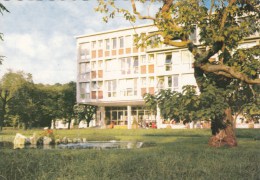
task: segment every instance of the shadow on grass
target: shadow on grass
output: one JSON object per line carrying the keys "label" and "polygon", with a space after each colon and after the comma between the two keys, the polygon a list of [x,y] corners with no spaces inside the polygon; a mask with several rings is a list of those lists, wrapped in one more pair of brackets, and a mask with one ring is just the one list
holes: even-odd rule
{"label": "shadow on grass", "polygon": [[197,130],[190,130],[184,129],[186,130],[167,130],[159,132],[153,133],[148,133],[143,135],[143,136],[147,136],[162,137],[208,137],[212,134],[211,133],[209,129]]}

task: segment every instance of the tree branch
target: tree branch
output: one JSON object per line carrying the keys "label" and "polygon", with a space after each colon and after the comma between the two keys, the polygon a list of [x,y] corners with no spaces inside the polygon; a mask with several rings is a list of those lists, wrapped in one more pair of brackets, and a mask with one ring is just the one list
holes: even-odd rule
{"label": "tree branch", "polygon": [[175,30],[173,31],[181,31],[183,28],[182,27],[177,25],[174,21],[172,17],[172,13],[170,12],[169,11],[173,4],[173,0],[164,0],[164,3],[161,9],[161,15],[168,25],[173,29]]}
{"label": "tree branch", "polygon": [[143,16],[140,14],[141,13],[137,11],[135,3],[135,0],[131,0],[132,7],[133,11],[134,14],[138,16],[139,19],[149,19],[155,21],[156,19],[156,18],[149,16]]}
{"label": "tree branch", "polygon": [[236,1],[237,0],[230,0],[228,5],[224,12],[224,13],[222,17],[220,28],[221,29],[223,29],[224,26],[227,18],[228,12],[228,8],[232,6]]}
{"label": "tree branch", "polygon": [[169,39],[171,38],[165,37],[164,38],[163,43],[167,45],[178,47],[187,47],[190,42],[191,44],[191,41],[190,40],[178,42],[171,40]]}
{"label": "tree branch", "polygon": [[216,0],[211,0],[211,5],[209,13],[209,19],[210,21],[211,17],[214,5],[215,1]]}
{"label": "tree branch", "polygon": [[225,76],[225,77],[238,79],[245,82],[249,84],[260,84],[260,79],[253,79],[249,78],[246,74],[236,71],[234,68],[224,65],[214,65],[207,63],[208,64],[203,64],[199,66],[203,71],[207,72],[211,72],[216,74]]}
{"label": "tree branch", "polygon": [[194,56],[196,60],[195,64],[201,65],[199,64],[203,63],[207,63],[210,57],[211,57],[217,53],[218,53],[219,49],[220,51],[223,45],[223,42],[215,42],[212,47],[203,53],[201,51],[198,47],[191,42],[188,43],[188,48],[189,50]]}

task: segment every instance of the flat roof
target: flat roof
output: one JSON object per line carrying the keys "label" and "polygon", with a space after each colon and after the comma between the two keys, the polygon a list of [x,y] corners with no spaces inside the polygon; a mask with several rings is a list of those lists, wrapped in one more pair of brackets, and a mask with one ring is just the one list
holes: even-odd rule
{"label": "flat roof", "polygon": [[127,30],[146,27],[152,26],[151,27],[155,25],[151,24],[144,24],[146,25],[141,25],[129,27],[122,28],[109,30],[105,31],[98,32],[96,33],[92,33],[83,35],[75,36],[76,39],[87,37],[99,35],[104,34],[115,32],[117,32]]}

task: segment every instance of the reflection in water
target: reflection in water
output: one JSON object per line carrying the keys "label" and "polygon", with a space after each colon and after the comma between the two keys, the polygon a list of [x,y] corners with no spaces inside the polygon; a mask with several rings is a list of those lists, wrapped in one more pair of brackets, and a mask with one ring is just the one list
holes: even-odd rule
{"label": "reflection in water", "polygon": [[106,142],[98,141],[92,141],[90,142],[81,143],[77,143],[63,144],[57,145],[57,148],[64,149],[126,149],[141,148],[141,147],[143,143],[141,142],[131,142],[113,141],[104,141]]}
{"label": "reflection in water", "polygon": [[143,144],[143,142],[139,142],[121,141],[87,141],[89,142],[79,143],[70,143],[66,144],[50,145],[43,145],[39,146],[35,145],[23,145],[25,144],[18,145],[14,145],[14,149],[130,149],[141,148]]}

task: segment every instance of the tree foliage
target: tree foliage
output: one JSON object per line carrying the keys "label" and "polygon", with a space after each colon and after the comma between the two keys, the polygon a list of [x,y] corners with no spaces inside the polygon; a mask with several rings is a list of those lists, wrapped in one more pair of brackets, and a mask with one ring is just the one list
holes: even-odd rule
{"label": "tree foliage", "polygon": [[[202,0],[179,0],[149,1],[151,3],[157,3],[158,9],[154,16],[148,15],[143,15],[136,9],[136,0],[131,0],[132,11],[118,7],[117,8],[116,1],[111,0],[107,1],[99,0],[99,5],[95,10],[108,15],[103,18],[106,22],[109,18],[114,18],[117,13],[122,13],[127,21],[135,22],[137,18],[141,19],[150,20],[158,30],[150,34],[140,34],[136,41],[140,45],[150,45],[149,40],[154,37],[160,37],[158,40],[162,43],[173,46],[180,47],[187,47],[194,56],[195,60],[194,65],[205,77],[208,74],[220,75],[232,79],[237,79],[250,84],[260,84],[260,80],[258,76],[259,72],[259,60],[253,55],[259,55],[260,51],[259,45],[241,50],[237,49],[242,40],[260,31],[260,24],[259,20],[260,14],[260,6],[258,0],[212,0],[211,2]],[[200,29],[199,36],[199,45],[193,42],[190,35],[194,32],[196,27]],[[216,54],[219,58],[213,62],[209,59]],[[149,3],[141,0],[137,3]]]}
{"label": "tree foliage", "polygon": [[88,127],[90,122],[92,119],[93,121],[94,115],[95,115],[97,110],[97,106],[86,104],[76,104],[74,107],[74,111],[76,115],[79,122],[83,120],[86,120],[87,124]]}
{"label": "tree foliage", "polygon": [[7,114],[10,110],[10,104],[12,100],[16,97],[19,90],[26,84],[32,82],[31,75],[29,74],[27,74],[21,71],[17,72],[18,73],[12,72],[11,70],[5,74],[2,78],[0,82],[0,103],[1,107],[0,114],[0,127],[2,127]]}
{"label": "tree foliage", "polygon": [[169,89],[159,91],[156,95],[146,94],[144,96],[145,103],[148,109],[153,109],[157,107],[157,105],[160,110],[160,113],[162,117],[166,120],[174,120],[179,122],[180,121],[184,121],[184,123],[189,122],[196,120],[197,120],[197,112],[199,109],[199,98],[196,91],[196,87],[188,85],[189,86],[184,86],[183,89],[182,93],[174,91],[172,91]]}
{"label": "tree foliage", "polygon": [[76,102],[76,87],[75,82],[71,82],[66,84],[45,85],[41,84],[34,84],[32,80],[32,74],[27,74],[21,71],[17,72],[10,71],[4,75],[0,81],[0,103],[1,107],[0,112],[0,122],[1,128],[4,124],[5,126],[22,127],[26,129],[33,127],[43,127],[50,126],[53,119],[54,121],[59,118],[64,118],[67,122],[71,122],[72,118],[75,116],[73,108]]}
{"label": "tree foliage", "polygon": [[70,83],[63,85],[63,88],[61,92],[62,93],[61,96],[60,103],[63,116],[67,121],[69,123],[68,128],[70,127],[70,124],[72,120],[75,116],[74,110],[74,106],[76,103],[76,83],[74,82],[70,82]]}

